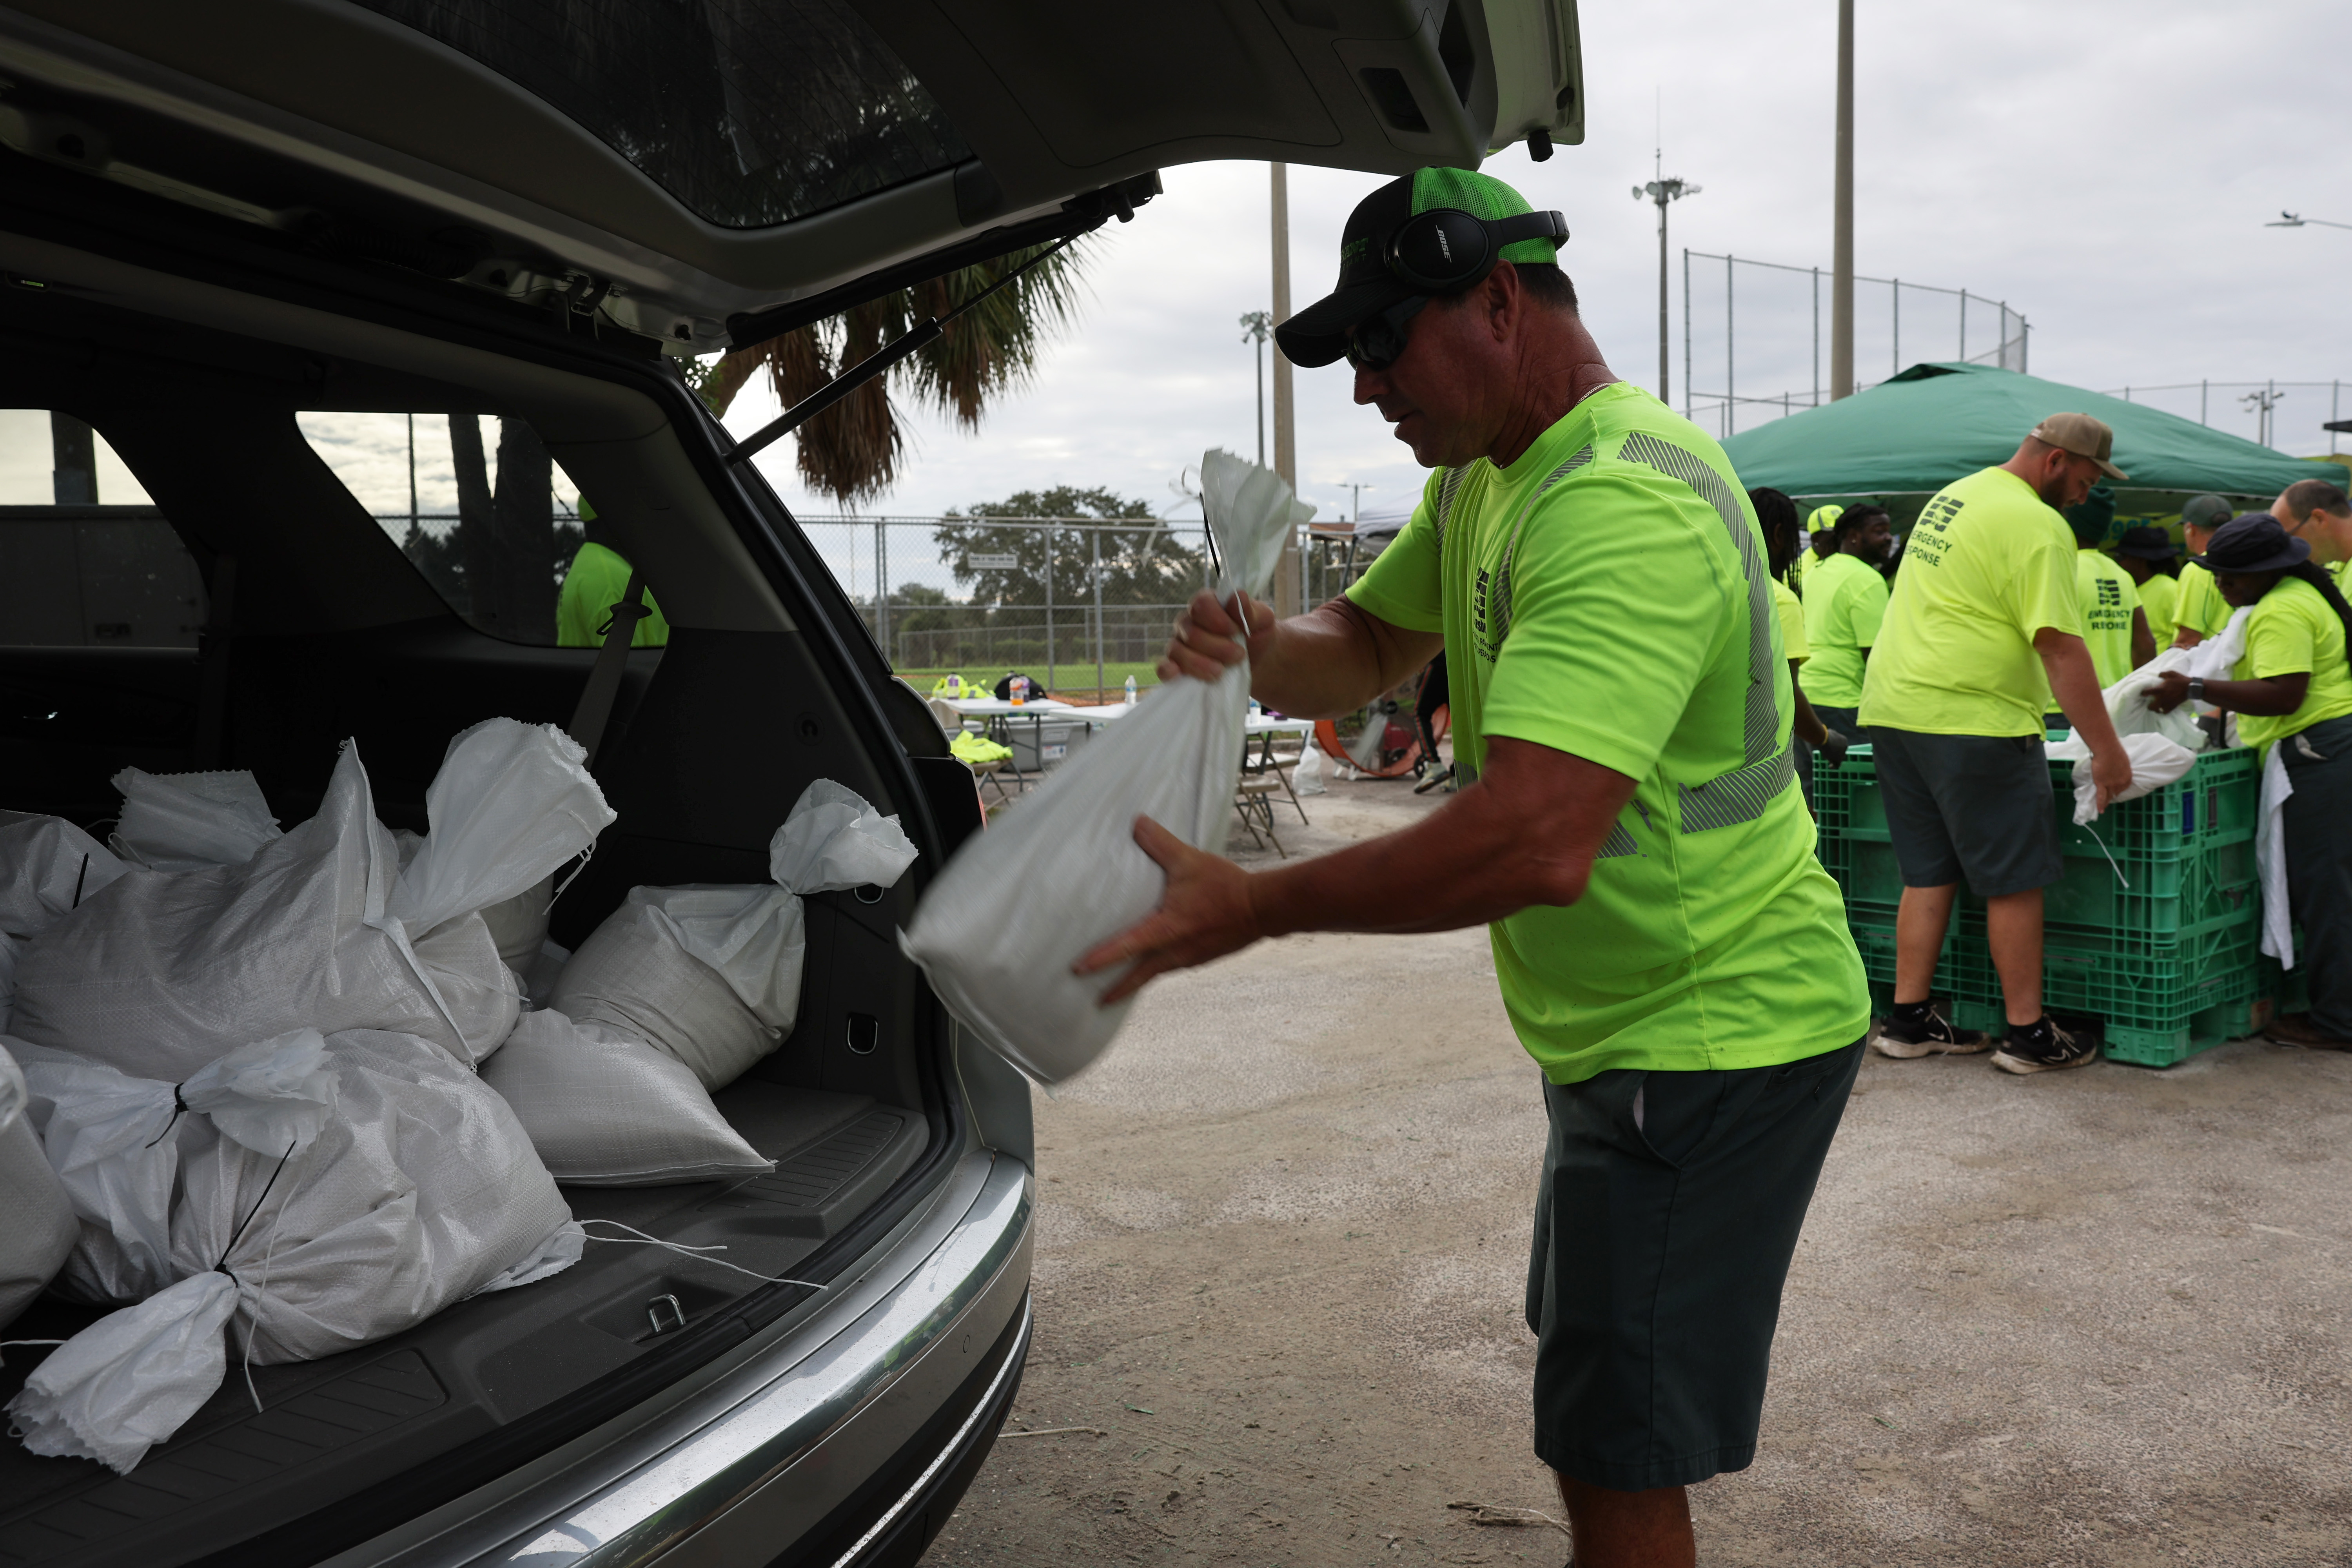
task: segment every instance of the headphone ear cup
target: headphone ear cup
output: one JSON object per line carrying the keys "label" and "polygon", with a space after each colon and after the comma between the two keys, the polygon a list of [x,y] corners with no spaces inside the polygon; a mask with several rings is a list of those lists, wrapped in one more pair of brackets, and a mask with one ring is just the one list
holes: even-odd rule
{"label": "headphone ear cup", "polygon": [[1439,209],[1417,215],[1397,231],[1390,247],[1391,270],[1409,283],[1436,292],[1453,292],[1476,282],[1490,269],[1491,247],[1486,226],[1471,214],[1454,209]]}

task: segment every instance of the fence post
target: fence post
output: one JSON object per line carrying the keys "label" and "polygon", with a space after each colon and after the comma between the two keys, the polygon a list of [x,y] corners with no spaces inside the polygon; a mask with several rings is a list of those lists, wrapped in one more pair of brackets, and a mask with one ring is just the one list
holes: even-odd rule
{"label": "fence post", "polygon": [[1892,326],[1893,330],[1893,363],[1891,374],[1899,374],[1901,371],[1900,337],[1900,281],[1898,278],[1892,280],[1893,288]]}
{"label": "fence post", "polygon": [[[2331,408],[2330,424],[2340,422],[2340,380],[2332,382]],[[2330,457],[2337,455],[2338,432],[2330,430]]]}
{"label": "fence post", "polygon": [[1736,403],[1734,316],[1734,258],[1727,253],[1727,282],[1726,286],[1727,311],[1726,330],[1727,377],[1721,437],[1727,437],[1731,434]]}
{"label": "fence post", "polygon": [[1055,528],[1050,521],[1045,529],[1045,543],[1044,582],[1045,618],[1047,679],[1045,685],[1048,695],[1055,682],[1054,595],[1054,576],[1053,573]]}
{"label": "fence post", "polygon": [[888,586],[887,543],[887,521],[877,518],[875,523],[876,604],[877,640],[887,661],[895,668],[897,661],[891,651],[887,595]]}
{"label": "fence post", "polygon": [[1685,268],[1685,417],[1689,418],[1693,413],[1692,394],[1692,354],[1691,322],[1692,319],[1690,251],[1686,247],[1684,251]]}
{"label": "fence post", "polygon": [[1967,290],[1961,289],[1959,296],[1959,326],[1958,336],[1959,347],[1958,357],[1961,363],[1968,363],[1966,310],[1969,296]]}
{"label": "fence post", "polygon": [[1101,528],[1098,524],[1090,533],[1090,547],[1093,589],[1097,676],[1097,702],[1104,700],[1105,681],[1104,616],[1102,598],[1102,574],[1099,546]]}
{"label": "fence post", "polygon": [[1812,270],[1812,406],[1819,406],[1821,400],[1820,353],[1820,268],[1816,266]]}
{"label": "fence post", "polygon": [[2200,380],[2200,426],[2210,426],[2208,415],[2208,403],[2210,389],[2210,379]]}

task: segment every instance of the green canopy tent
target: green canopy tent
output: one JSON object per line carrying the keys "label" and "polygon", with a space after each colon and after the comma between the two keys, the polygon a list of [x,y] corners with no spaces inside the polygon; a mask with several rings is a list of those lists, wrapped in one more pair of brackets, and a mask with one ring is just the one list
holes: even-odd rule
{"label": "green canopy tent", "polygon": [[2131,479],[2116,487],[2117,521],[2175,519],[2186,497],[2210,490],[2256,509],[2297,479],[2318,478],[2352,489],[2352,471],[2340,464],[2310,462],[2142,405],[1998,368],[1962,363],[1920,363],[1856,395],[1773,421],[1722,442],[1744,485],[1778,488],[1807,504],[1869,499],[1887,507],[1898,526],[1906,526],[1931,495],[1950,480],[2010,458],[2023,436],[2048,414],[2087,412],[2116,432],[2113,459]]}

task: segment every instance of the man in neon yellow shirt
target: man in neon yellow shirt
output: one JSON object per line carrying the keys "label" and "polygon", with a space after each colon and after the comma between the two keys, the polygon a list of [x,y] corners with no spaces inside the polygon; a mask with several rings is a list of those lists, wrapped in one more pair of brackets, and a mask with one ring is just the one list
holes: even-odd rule
{"label": "man in neon yellow shirt", "polygon": [[2143,525],[2126,531],[2114,552],[2117,563],[2132,579],[2154,645],[2158,650],[2172,646],[2175,634],[2178,584],[2160,565],[2181,553],[2162,529]]}
{"label": "man in neon yellow shirt", "polygon": [[[2174,609],[2175,624],[2174,647],[2191,647],[2225,627],[2232,612],[2221,597],[2210,573],[2193,559],[2181,568]],[[2214,531],[2231,519],[2233,510],[2226,499],[2214,493],[2194,496],[2183,505],[2181,516],[2184,537],[2192,558],[2202,554]]]}
{"label": "man in neon yellow shirt", "polygon": [[1868,1019],[1864,977],[1791,772],[1791,691],[1757,526],[1733,469],[1714,440],[1606,367],[1538,220],[1511,188],[1485,175],[1425,168],[1367,196],[1343,230],[1339,288],[1276,330],[1295,363],[1354,363],[1356,401],[1375,405],[1432,476],[1410,524],[1341,600],[1279,623],[1264,605],[1197,596],[1181,619],[1161,673],[1214,679],[1247,652],[1253,692],[1296,716],[1339,715],[1389,688],[1443,647],[1448,657],[1458,794],[1412,829],[1255,875],[1141,820],[1136,839],[1169,873],[1161,908],[1081,958],[1081,971],[1126,968],[1107,998],[1268,936],[1309,930],[1435,931],[1486,923],[1508,1018],[1543,1073],[1550,1123],[1526,1305],[1536,1335],[1536,1452],[1556,1473],[1585,1568],[1679,1568],[1694,1561],[1685,1486],[1751,1459],[1780,1286]]}
{"label": "man in neon yellow shirt", "polygon": [[[603,647],[612,608],[625,598],[632,569],[630,563],[611,547],[609,533],[584,496],[579,509],[585,539],[566,573],[559,592],[557,642],[560,647]],[[637,621],[629,642],[632,648],[666,647],[669,637],[669,625],[660,613],[649,587],[641,591],[642,604],[648,613]]]}
{"label": "man in neon yellow shirt", "polygon": [[2265,749],[2265,767],[2281,766],[2292,786],[2280,815],[2290,912],[2304,933],[2293,958],[2308,973],[2312,1005],[2308,1014],[2281,1016],[2266,1032],[2273,1041],[2315,1048],[2352,1049],[2352,611],[2305,539],[2290,537],[2273,516],[2249,513],[2217,530],[2203,555],[2226,601],[2234,607],[2250,605],[2245,652],[2230,680],[2197,680],[2168,672],[2150,697],[2150,707],[2163,712],[2192,699],[2239,714],[2239,732],[2247,742]]}
{"label": "man in neon yellow shirt", "polygon": [[1804,595],[1807,638],[1811,649],[1805,678],[1808,697],[1820,719],[1829,728],[1856,739],[1868,739],[1857,718],[1866,658],[1879,634],[1891,592],[1880,570],[1891,551],[1894,539],[1887,512],[1875,505],[1860,504],[1843,510],[1831,532],[1835,550],[1810,570]]}
{"label": "man in neon yellow shirt", "polygon": [[2042,421],[2008,462],[1951,483],[1929,500],[1911,531],[1882,636],[1867,668],[1860,718],[1872,730],[1880,793],[1905,886],[1897,919],[1895,1006],[1878,1028],[1877,1049],[1895,1058],[1983,1051],[1990,1043],[1980,1032],[1957,1029],[1931,1011],[1931,981],[1962,877],[1987,905],[1988,937],[2010,1027],[1994,1065],[2020,1074],[2082,1066],[2096,1053],[2047,1018],[2042,1008],[2042,888],[2063,874],[2042,735],[2050,694],[2091,747],[2099,808],[2130,784],[2132,767],[2110,721],[2081,630],[2074,533],[2055,509],[2082,502],[2099,476],[2127,478],[2109,459],[2113,432],[2090,416],[2063,413]]}
{"label": "man in neon yellow shirt", "polygon": [[2328,572],[2341,593],[2346,584],[2347,567],[2352,567],[2352,500],[2341,489],[2324,479],[2305,479],[2289,486],[2272,504],[2271,511],[2290,536],[2301,538],[2310,545],[2312,561]]}

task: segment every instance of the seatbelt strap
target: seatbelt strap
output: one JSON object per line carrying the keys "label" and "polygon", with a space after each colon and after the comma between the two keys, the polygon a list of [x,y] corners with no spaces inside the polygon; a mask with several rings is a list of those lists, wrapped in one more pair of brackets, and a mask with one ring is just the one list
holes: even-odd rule
{"label": "seatbelt strap", "polygon": [[567,732],[585,749],[587,765],[593,767],[617,696],[636,623],[651,613],[642,603],[644,589],[642,574],[633,567],[623,600],[611,606],[602,643]]}

